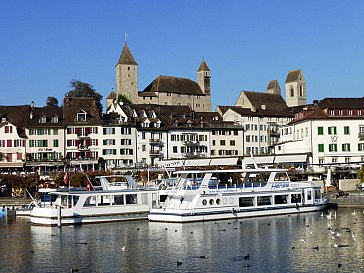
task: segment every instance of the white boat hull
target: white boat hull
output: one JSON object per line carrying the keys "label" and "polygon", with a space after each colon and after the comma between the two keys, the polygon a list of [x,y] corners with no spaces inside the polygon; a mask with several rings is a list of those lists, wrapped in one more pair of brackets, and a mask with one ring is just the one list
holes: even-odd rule
{"label": "white boat hull", "polygon": [[310,212],[318,211],[323,210],[326,206],[328,202],[324,202],[324,203],[316,205],[304,206],[297,206],[267,207],[262,207],[258,208],[246,209],[227,208],[211,210],[212,209],[190,210],[184,210],[166,209],[160,208],[156,209],[152,209],[148,216],[149,221],[164,222],[170,222],[181,223],[203,221],[207,221],[222,220],[244,218],[252,217],[269,216],[285,214],[292,214]]}
{"label": "white boat hull", "polygon": [[[109,206],[104,208],[100,207],[96,208],[82,208],[80,211],[74,208],[68,209],[61,209],[61,214],[60,221],[61,225],[67,225],[84,224],[97,223],[121,221],[147,219],[147,214],[150,209],[150,205],[131,205],[129,206],[115,206],[111,207]],[[59,224],[58,212],[56,207],[46,207],[44,208],[34,208],[30,215],[30,222],[35,225],[55,226]]]}

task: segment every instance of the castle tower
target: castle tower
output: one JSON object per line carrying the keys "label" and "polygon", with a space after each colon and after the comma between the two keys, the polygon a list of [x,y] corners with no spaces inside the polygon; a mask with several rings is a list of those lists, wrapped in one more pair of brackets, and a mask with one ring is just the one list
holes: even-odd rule
{"label": "castle tower", "polygon": [[203,93],[210,94],[210,70],[205,61],[203,59],[197,71],[198,75],[198,83]]}
{"label": "castle tower", "polygon": [[132,54],[126,42],[125,43],[123,49],[117,64],[116,65],[116,98],[118,102],[120,99],[120,95],[122,95],[132,102],[137,102],[138,96],[138,65],[134,59]]}
{"label": "castle tower", "polygon": [[286,80],[285,84],[286,88],[286,103],[288,107],[298,106],[302,105],[306,105],[306,83],[303,75],[301,69],[297,69],[299,70],[293,70],[289,71]]}
{"label": "castle tower", "polygon": [[268,93],[272,94],[281,95],[281,90],[279,84],[277,80],[271,80],[268,85],[266,91]]}

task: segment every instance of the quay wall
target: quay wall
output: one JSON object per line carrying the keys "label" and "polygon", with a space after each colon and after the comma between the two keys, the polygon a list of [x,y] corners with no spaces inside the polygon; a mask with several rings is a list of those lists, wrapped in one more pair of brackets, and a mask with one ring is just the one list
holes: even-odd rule
{"label": "quay wall", "polygon": [[340,179],[339,182],[339,189],[343,191],[353,191],[357,190],[357,186],[360,182],[360,179]]}
{"label": "quay wall", "polygon": [[333,192],[328,195],[330,204],[338,207],[339,208],[364,208],[364,191],[361,192],[359,191],[355,192],[345,192],[345,195],[341,196],[339,196],[338,192]]}

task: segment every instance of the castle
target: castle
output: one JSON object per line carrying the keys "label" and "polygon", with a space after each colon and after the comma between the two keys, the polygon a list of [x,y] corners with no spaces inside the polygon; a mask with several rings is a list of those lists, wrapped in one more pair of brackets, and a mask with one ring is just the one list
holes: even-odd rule
{"label": "castle", "polygon": [[210,70],[204,59],[197,70],[198,82],[185,78],[169,76],[159,75],[146,87],[141,91],[138,90],[138,65],[133,56],[126,42],[125,43],[122,52],[116,66],[116,95],[112,92],[107,99],[107,107],[109,107],[114,100],[118,102],[126,99],[134,104],[146,104],[169,105],[189,106],[193,110],[199,112],[211,112],[210,84]]}

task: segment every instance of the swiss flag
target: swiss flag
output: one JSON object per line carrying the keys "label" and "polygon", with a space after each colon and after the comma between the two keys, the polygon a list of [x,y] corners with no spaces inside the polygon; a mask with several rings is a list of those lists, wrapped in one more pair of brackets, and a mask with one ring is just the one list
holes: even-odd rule
{"label": "swiss flag", "polygon": [[89,191],[94,191],[94,188],[92,184],[88,178],[87,177],[87,181],[86,190]]}
{"label": "swiss flag", "polygon": [[64,183],[67,184],[68,182],[68,174],[69,173],[65,172],[64,177]]}

